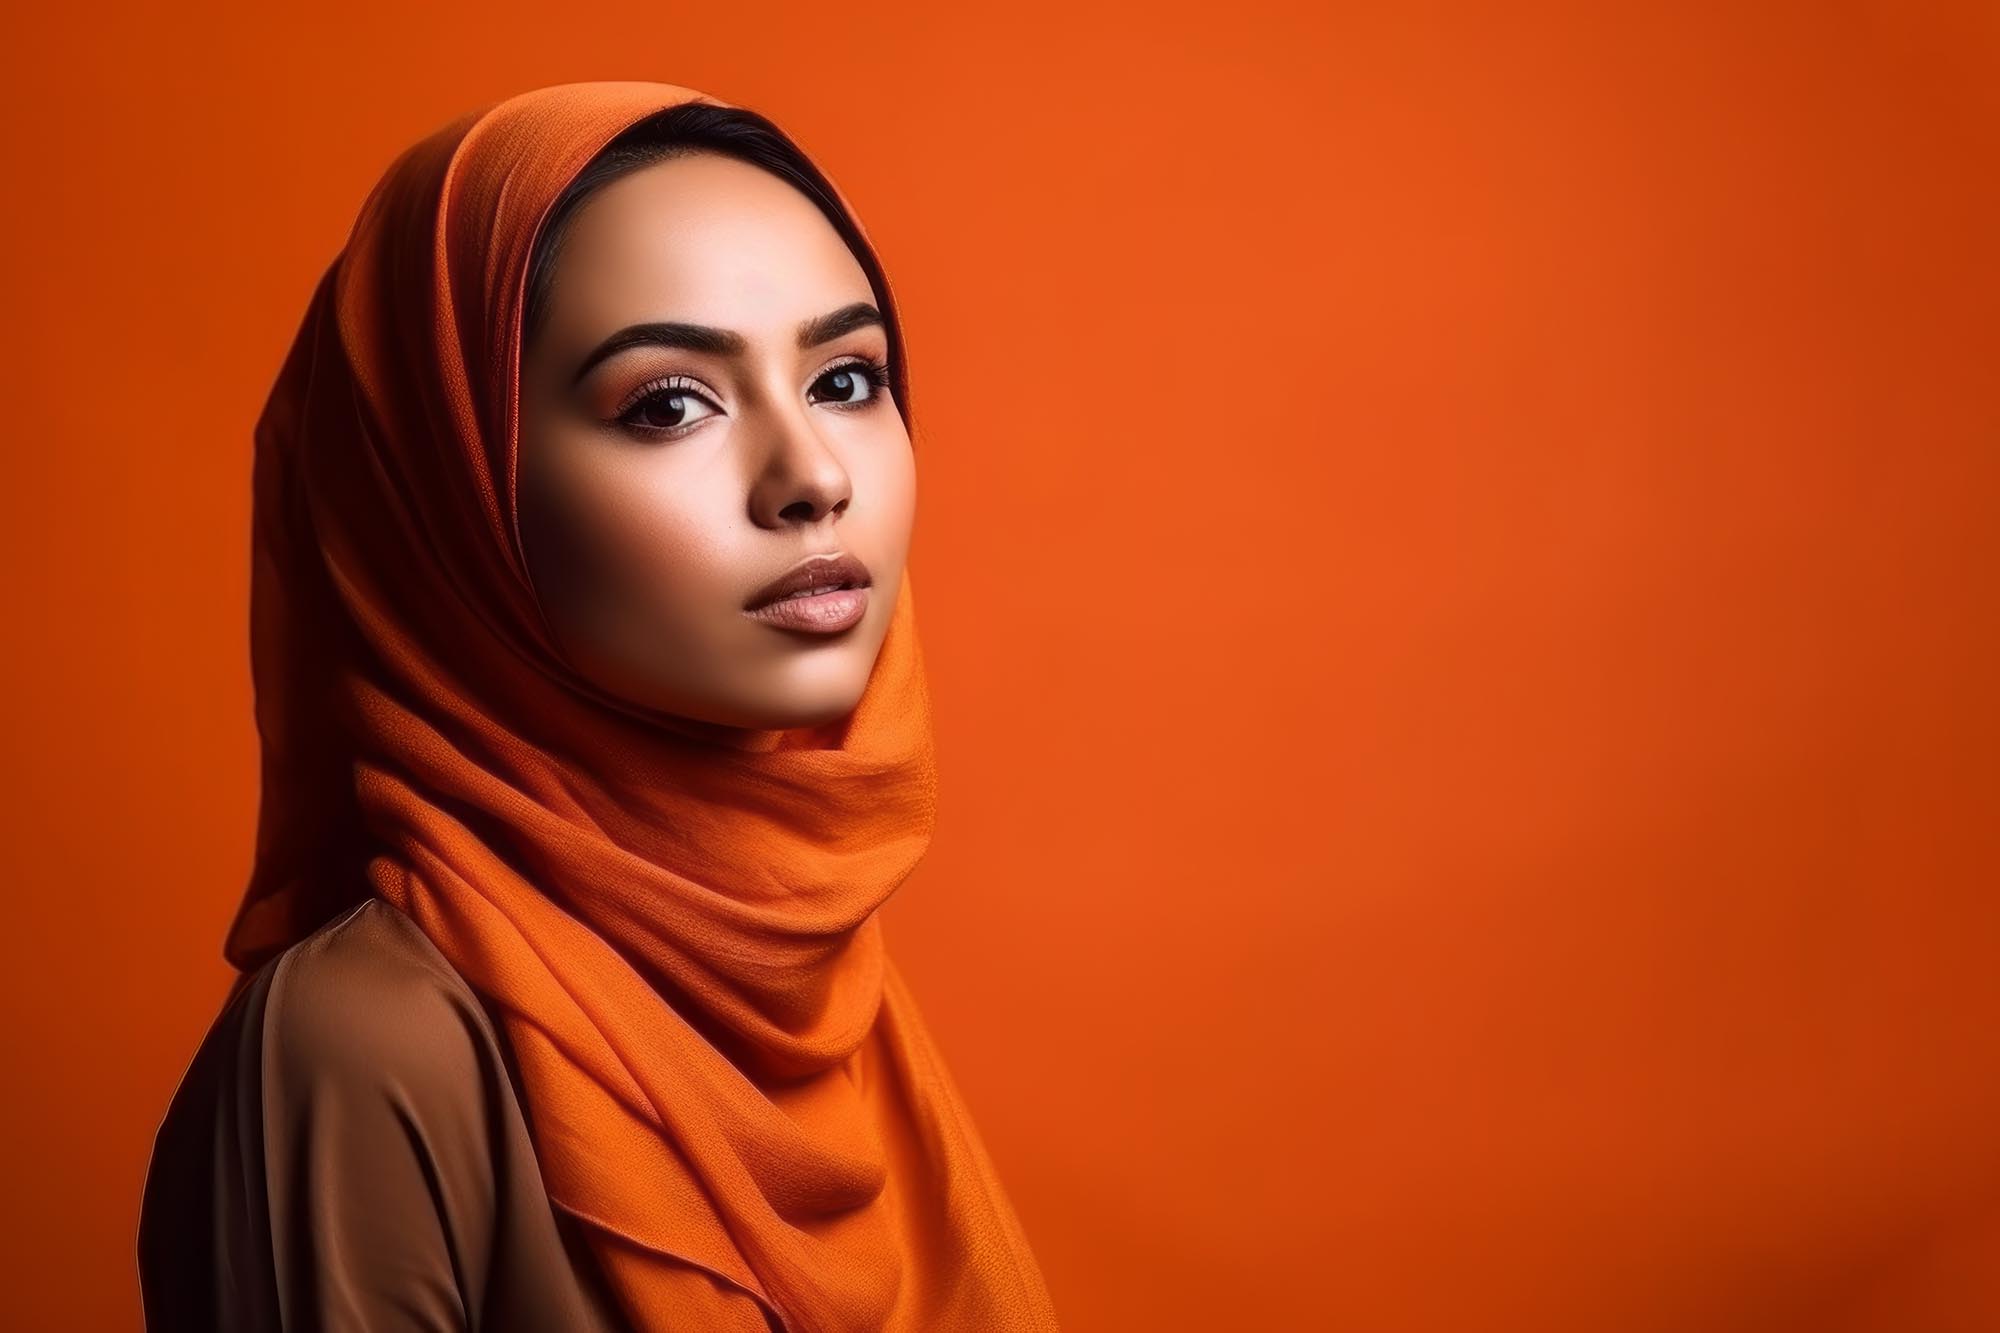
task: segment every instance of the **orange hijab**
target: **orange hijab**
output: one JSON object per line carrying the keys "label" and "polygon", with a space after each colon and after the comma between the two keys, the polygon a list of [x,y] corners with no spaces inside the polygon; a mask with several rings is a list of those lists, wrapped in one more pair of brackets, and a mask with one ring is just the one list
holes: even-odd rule
{"label": "orange hijab", "polygon": [[792,1333],[875,1330],[1043,1330],[1057,1327],[1037,1266],[978,1136],[884,945],[877,911],[927,850],[937,792],[930,717],[907,574],[865,695],[848,719],[815,731],[743,732],[652,713],[600,692],[565,663],[526,576],[516,523],[517,390],[525,268],[544,213],[593,153],[640,118],[707,95],[655,82],[605,82],[546,87],[464,117],[406,151],[386,172],[318,288],[255,432],[252,655],[265,768],[256,864],[224,955],[246,973],[371,892],[408,914],[498,1013],[516,1057],[550,1199],[580,1220],[611,1285],[638,1329],[766,1329],[764,1311]]}

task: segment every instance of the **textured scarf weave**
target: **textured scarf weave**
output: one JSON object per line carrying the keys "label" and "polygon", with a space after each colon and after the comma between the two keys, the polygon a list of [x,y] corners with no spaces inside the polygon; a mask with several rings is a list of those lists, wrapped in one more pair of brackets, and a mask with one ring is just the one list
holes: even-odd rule
{"label": "textured scarf weave", "polygon": [[639,118],[708,95],[657,82],[608,82],[542,88],[460,119],[402,154],[375,189],[321,283],[256,430],[252,656],[265,767],[257,862],[224,951],[246,973],[371,892],[407,913],[498,1013],[516,1057],[550,1199],[580,1220],[612,1288],[638,1329],[765,1329],[764,1312],[790,1331],[1055,1329],[1042,1279],[988,1158],[884,945],[876,911],[919,862],[933,831],[936,789],[930,715],[907,574],[864,698],[838,725],[790,732],[741,732],[647,712],[599,692],[564,662],[532,593],[516,530],[517,393],[525,267],[545,212],[594,152]]}

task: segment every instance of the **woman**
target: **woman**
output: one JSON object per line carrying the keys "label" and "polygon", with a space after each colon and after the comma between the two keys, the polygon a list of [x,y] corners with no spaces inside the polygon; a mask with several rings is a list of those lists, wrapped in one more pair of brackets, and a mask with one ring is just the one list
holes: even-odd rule
{"label": "woman", "polygon": [[929,712],[905,560],[915,503],[900,327],[877,258],[834,187],[766,120],[682,87],[593,82],[529,92],[445,127],[393,163],[319,287],[256,432],[252,648],[265,779],[256,866],[224,951],[241,976],[183,1079],[155,1142],[138,1243],[149,1328],[848,1330],[1050,1329],[1057,1326],[1035,1262],[974,1128],[884,947],[877,911],[925,852],[936,804]]}

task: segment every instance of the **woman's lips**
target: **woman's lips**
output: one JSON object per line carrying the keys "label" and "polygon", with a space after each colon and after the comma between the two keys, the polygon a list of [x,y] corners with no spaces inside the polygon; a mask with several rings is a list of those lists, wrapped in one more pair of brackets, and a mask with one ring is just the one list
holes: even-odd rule
{"label": "woman's lips", "polygon": [[850,628],[862,619],[868,604],[869,588],[860,587],[828,591],[813,595],[794,595],[746,610],[748,616],[778,627],[815,633],[830,634]]}
{"label": "woman's lips", "polygon": [[757,592],[745,606],[745,614],[775,627],[829,635],[849,628],[861,619],[868,605],[869,572],[860,561],[848,553],[836,551],[812,554]]}

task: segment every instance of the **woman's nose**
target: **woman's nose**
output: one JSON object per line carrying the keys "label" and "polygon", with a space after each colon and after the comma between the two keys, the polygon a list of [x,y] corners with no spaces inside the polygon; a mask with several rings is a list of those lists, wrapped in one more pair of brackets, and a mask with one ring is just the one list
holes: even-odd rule
{"label": "woman's nose", "polygon": [[814,426],[809,405],[787,404],[773,408],[757,428],[762,454],[749,499],[754,520],[770,528],[798,522],[813,523],[826,515],[844,510],[851,497],[851,478],[839,457]]}

